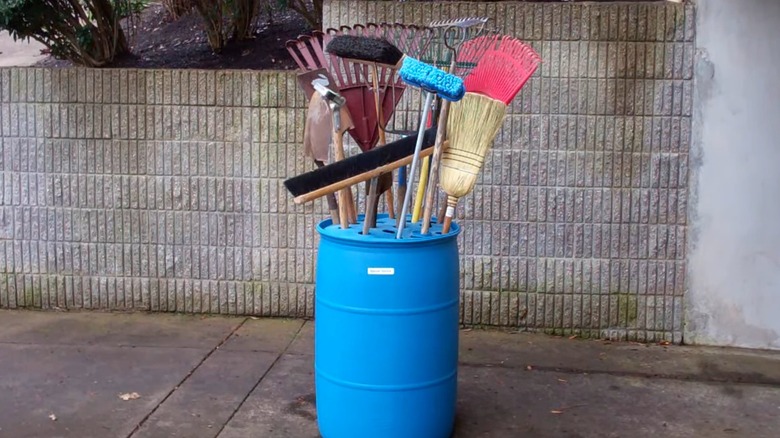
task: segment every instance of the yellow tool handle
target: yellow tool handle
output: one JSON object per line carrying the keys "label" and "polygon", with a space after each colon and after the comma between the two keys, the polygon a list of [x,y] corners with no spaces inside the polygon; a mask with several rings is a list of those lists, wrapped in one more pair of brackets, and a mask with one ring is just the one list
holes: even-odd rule
{"label": "yellow tool handle", "polygon": [[419,221],[422,209],[423,201],[426,189],[430,159],[429,157],[425,157],[422,164],[421,169],[420,179],[417,188],[417,192],[412,217],[412,223],[416,223]]}

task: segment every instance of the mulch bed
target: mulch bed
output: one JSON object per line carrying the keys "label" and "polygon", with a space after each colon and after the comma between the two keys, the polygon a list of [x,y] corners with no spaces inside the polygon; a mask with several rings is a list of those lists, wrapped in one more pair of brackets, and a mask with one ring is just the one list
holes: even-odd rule
{"label": "mulch bed", "polygon": [[[258,19],[258,25],[253,38],[242,42],[232,42],[219,54],[214,53],[209,46],[202,25],[200,16],[193,12],[176,20],[170,20],[162,5],[152,4],[143,11],[138,19],[125,25],[135,24],[134,32],[126,32],[131,46],[131,54],[123,56],[112,63],[107,67],[122,68],[157,68],[291,70],[297,67],[284,46],[286,41],[311,32],[311,28],[305,20],[293,11],[275,11],[272,21],[268,21],[268,13],[263,13]],[[45,67],[69,67],[75,65],[68,61],[48,57],[35,65]]]}

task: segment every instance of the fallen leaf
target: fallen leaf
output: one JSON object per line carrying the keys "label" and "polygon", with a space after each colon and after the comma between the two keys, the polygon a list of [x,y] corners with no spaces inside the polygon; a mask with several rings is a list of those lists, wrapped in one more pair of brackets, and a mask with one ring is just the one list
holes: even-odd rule
{"label": "fallen leaf", "polygon": [[559,379],[561,378],[557,379],[558,381],[563,383],[567,383],[567,380],[563,379]]}
{"label": "fallen leaf", "polygon": [[529,371],[533,370],[533,367],[529,365],[525,368]]}
{"label": "fallen leaf", "polygon": [[670,344],[670,342],[668,341],[661,341],[659,344],[663,346],[671,345]]}
{"label": "fallen leaf", "polygon": [[568,338],[569,340],[573,340],[577,338],[577,335],[573,335]]}
{"label": "fallen leaf", "polygon": [[140,396],[137,392],[133,392],[131,393],[126,393],[119,395],[119,398],[125,401],[134,400],[140,398]]}
{"label": "fallen leaf", "polygon": [[57,418],[53,413],[49,415],[49,417],[52,421],[56,421],[57,419]]}
{"label": "fallen leaf", "polygon": [[557,409],[549,411],[554,414],[562,414],[564,411],[579,407],[586,406],[585,404],[577,404],[579,405],[575,405],[564,407],[559,408]]}

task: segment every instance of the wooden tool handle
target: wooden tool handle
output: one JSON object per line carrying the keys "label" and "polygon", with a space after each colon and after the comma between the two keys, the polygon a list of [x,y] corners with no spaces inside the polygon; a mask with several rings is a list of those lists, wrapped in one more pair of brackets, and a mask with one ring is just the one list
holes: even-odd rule
{"label": "wooden tool handle", "polygon": [[430,157],[425,157],[422,162],[420,173],[420,177],[415,198],[414,207],[412,213],[412,223],[415,223],[419,221],[422,210],[426,186],[428,179],[430,161]]}
{"label": "wooden tool handle", "polygon": [[449,232],[457,203],[458,202],[458,198],[452,196],[448,196],[447,201],[447,210],[445,216],[442,230],[442,234],[445,234]]}
{"label": "wooden tool handle", "polygon": [[333,135],[334,139],[334,153],[336,161],[340,161],[345,159],[345,155],[343,143],[343,136],[342,132],[334,131]]}
{"label": "wooden tool handle", "polygon": [[402,165],[398,170],[398,180],[397,197],[397,201],[398,205],[397,206],[399,212],[402,208],[402,204],[405,197],[406,192],[407,188],[406,179],[406,168]]}
{"label": "wooden tool handle", "polygon": [[[367,234],[370,227],[375,227],[379,201],[379,193],[377,193],[379,182],[377,177],[371,179],[370,183],[369,194],[366,201],[366,215],[364,219],[366,223],[364,226],[364,234]],[[378,147],[386,145],[386,138],[383,126],[383,120],[381,96],[379,88],[378,71],[376,63],[372,64],[372,81],[378,133],[379,138]],[[386,198],[388,202],[388,212],[390,217],[394,218],[394,212],[392,206],[392,174],[390,174],[390,186],[387,192],[390,195]]]}
{"label": "wooden tool handle", "polygon": [[[333,225],[334,224],[340,223],[339,214],[339,209],[337,201],[336,203],[335,195],[332,193],[326,196],[326,198],[332,221]],[[315,160],[315,165],[319,168],[323,167],[324,163],[319,160]]]}
{"label": "wooden tool handle", "polygon": [[[334,183],[302,195],[297,196],[293,200],[295,204],[300,204],[314,200],[331,193],[337,192],[342,189],[368,180],[379,175],[393,170],[411,163],[413,159],[413,154],[409,156],[343,180]],[[429,147],[420,151],[420,157],[430,156],[433,151],[433,147]]]}
{"label": "wooden tool handle", "polygon": [[377,192],[378,178],[372,178],[369,183],[370,187],[368,196],[366,200],[366,214],[364,218],[363,229],[363,234],[367,235],[372,227],[376,225],[376,207],[378,200]]}
{"label": "wooden tool handle", "polygon": [[346,196],[348,200],[347,205],[348,210],[349,214],[349,223],[353,224],[357,224],[357,217],[356,204],[352,189],[353,188],[349,187],[343,190],[348,194]]}
{"label": "wooden tool handle", "polygon": [[[434,206],[434,199],[437,188],[439,166],[442,154],[448,144],[445,139],[446,135],[446,123],[448,116],[450,105],[450,101],[443,99],[443,100],[437,128],[437,134],[433,154],[428,185],[425,200],[425,205],[421,234],[426,235],[429,231],[430,223]],[[441,220],[441,215],[438,219]]]}
{"label": "wooden tool handle", "polygon": [[388,216],[391,220],[395,218],[395,212],[394,214],[395,206],[395,202],[393,192],[393,185],[391,184],[390,188],[384,193],[386,201]]}
{"label": "wooden tool handle", "polygon": [[[339,192],[339,203],[338,201],[340,225],[342,229],[347,229],[349,226],[350,211],[349,209],[350,199],[348,186]],[[334,152],[335,158],[339,161],[344,159],[343,138],[342,134],[335,129],[333,134],[334,144]]]}

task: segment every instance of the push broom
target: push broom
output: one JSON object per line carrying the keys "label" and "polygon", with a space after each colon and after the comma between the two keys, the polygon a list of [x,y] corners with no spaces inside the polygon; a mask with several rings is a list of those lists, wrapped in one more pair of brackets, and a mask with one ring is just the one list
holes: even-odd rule
{"label": "push broom", "polygon": [[540,61],[539,55],[529,46],[514,38],[504,37],[497,48],[486,52],[469,76],[464,81],[466,93],[462,100],[452,103],[448,120],[448,135],[449,147],[443,152],[439,178],[441,188],[447,195],[447,206],[442,231],[443,235],[448,232],[459,199],[472,191],[486,155],[505,118],[507,107],[535,71]]}

